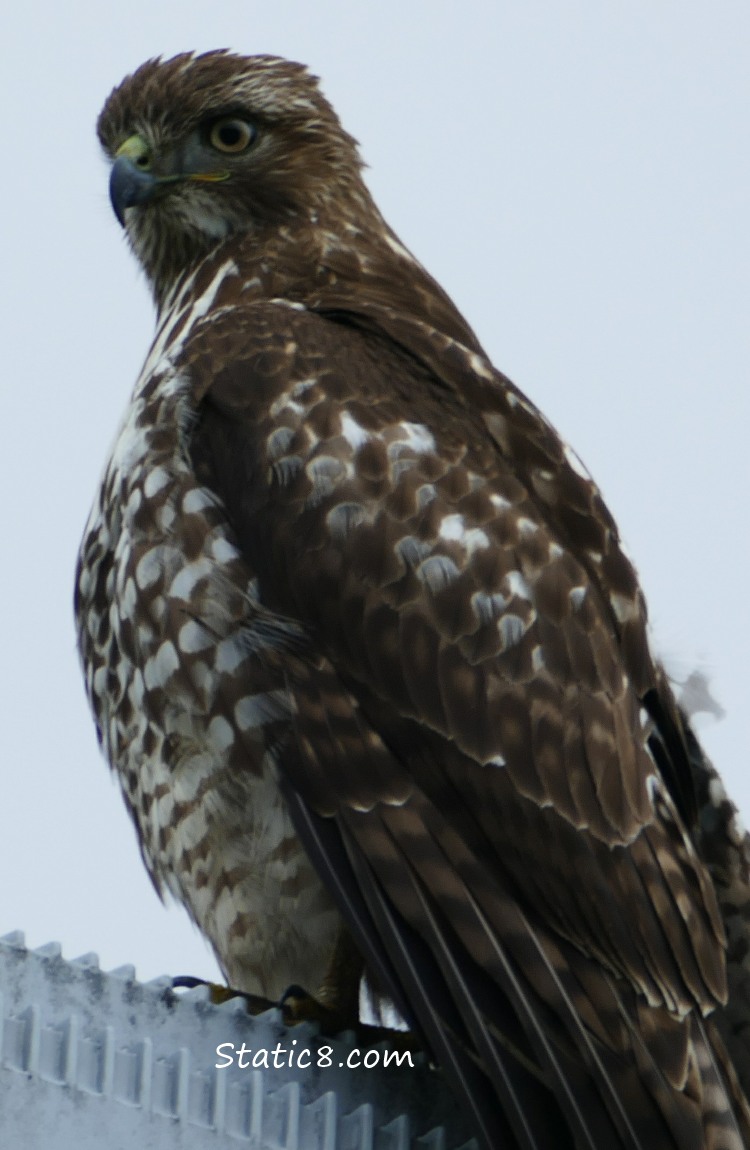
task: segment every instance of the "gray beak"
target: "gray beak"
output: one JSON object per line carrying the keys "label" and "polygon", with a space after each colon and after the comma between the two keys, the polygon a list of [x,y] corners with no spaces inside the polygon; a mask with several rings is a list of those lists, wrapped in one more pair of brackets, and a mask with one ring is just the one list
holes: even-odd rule
{"label": "gray beak", "polygon": [[138,168],[129,157],[123,155],[115,159],[111,171],[109,185],[110,200],[115,214],[121,226],[125,226],[124,212],[127,208],[146,203],[153,197],[162,182],[151,173]]}

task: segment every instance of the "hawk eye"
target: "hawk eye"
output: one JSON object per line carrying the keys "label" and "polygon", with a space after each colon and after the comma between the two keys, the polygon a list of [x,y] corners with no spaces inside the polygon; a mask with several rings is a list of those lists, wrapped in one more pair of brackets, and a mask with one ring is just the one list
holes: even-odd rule
{"label": "hawk eye", "polygon": [[210,127],[208,139],[212,147],[223,153],[238,154],[247,150],[254,141],[256,136],[256,130],[254,126],[246,121],[238,118],[226,118],[217,121]]}

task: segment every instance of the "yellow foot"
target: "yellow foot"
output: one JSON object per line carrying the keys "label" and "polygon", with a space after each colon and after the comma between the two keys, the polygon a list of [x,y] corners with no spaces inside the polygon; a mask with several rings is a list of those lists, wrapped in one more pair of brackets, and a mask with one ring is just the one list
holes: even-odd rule
{"label": "yellow foot", "polygon": [[414,1034],[389,1028],[369,1025],[360,1021],[358,1010],[350,1003],[348,1009],[327,1005],[311,995],[300,986],[294,985],[287,989],[279,1003],[284,1022],[288,1027],[303,1022],[314,1022],[318,1025],[322,1034],[330,1038],[345,1031],[353,1031],[362,1046],[373,1046],[386,1041],[392,1049],[419,1052],[420,1046]]}
{"label": "yellow foot", "polygon": [[327,1035],[334,1035],[348,1029],[354,1029],[359,1025],[358,1014],[350,1009],[342,1009],[337,1006],[329,1006],[314,997],[298,985],[292,985],[285,992],[278,1003],[285,1024],[289,1026],[305,1022],[315,1022],[320,1028],[321,1032]]}

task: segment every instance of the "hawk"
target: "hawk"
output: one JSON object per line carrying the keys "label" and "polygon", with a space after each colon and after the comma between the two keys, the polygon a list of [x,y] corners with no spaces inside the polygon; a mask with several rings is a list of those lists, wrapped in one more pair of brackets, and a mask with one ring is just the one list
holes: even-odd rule
{"label": "hawk", "polygon": [[158,311],[156,336],[119,431],[83,538],[75,586],[78,634],[87,687],[103,749],[119,780],[155,888],[180,900],[211,944],[232,987],[276,999],[291,983],[308,987],[332,1020],[355,1018],[361,978],[396,1006],[444,1071],[487,1149],[737,1150],[750,1145],[749,1111],[710,1012],[726,999],[725,933],[714,884],[697,851],[695,773],[707,769],[648,645],[645,603],[609,512],[589,474],[531,402],[492,366],[465,319],[384,222],[364,185],[357,148],[304,66],[273,57],[212,52],[147,62],[111,93],[99,120],[113,207],[151,286]]}

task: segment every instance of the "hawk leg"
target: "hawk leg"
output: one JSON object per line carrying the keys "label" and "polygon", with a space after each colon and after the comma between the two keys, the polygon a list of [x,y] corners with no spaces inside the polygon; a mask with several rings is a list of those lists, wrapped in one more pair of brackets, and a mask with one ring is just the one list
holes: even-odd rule
{"label": "hawk leg", "polygon": [[333,1034],[346,1030],[360,1030],[359,1007],[360,984],[364,970],[364,962],[348,931],[340,927],[324,979],[314,996],[297,984],[292,985],[285,991],[279,1003],[285,1022],[290,1025],[305,1021],[318,1022],[322,1033]]}

